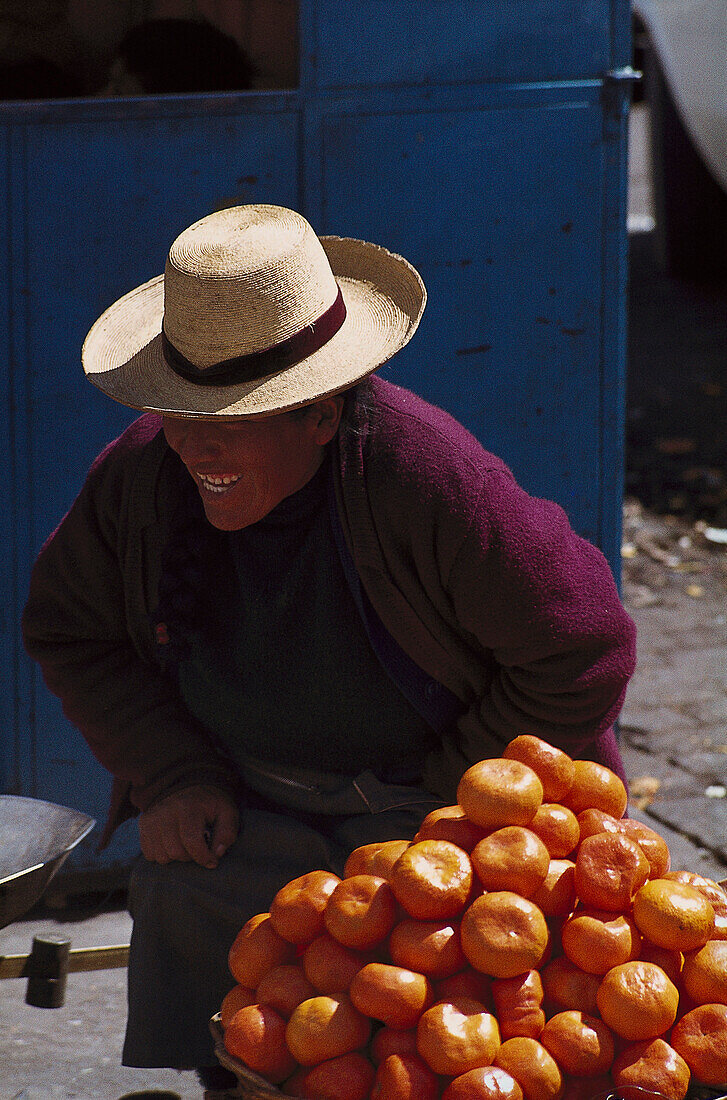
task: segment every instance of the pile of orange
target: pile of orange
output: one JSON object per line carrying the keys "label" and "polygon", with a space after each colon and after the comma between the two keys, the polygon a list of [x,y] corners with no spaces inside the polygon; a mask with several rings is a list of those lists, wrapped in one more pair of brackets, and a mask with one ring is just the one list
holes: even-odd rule
{"label": "pile of orange", "polygon": [[671,872],[668,845],[653,829],[625,817],[628,796],[619,776],[597,763],[576,761],[533,736],[520,736],[498,758],[475,763],[460,780],[456,805],[430,813],[414,838],[366,845],[350,854],[343,877],[317,870],[288,883],[274,898],[269,911],[248,920],[231,947],[228,965],[237,984],[220,1007],[226,1050],[287,1095],[320,1100],[580,1100],[614,1091],[625,1100],[637,1100],[643,1089],[671,1100],[684,1100],[691,1083],[717,1087],[727,1085],[727,895],[715,882],[690,872]]}

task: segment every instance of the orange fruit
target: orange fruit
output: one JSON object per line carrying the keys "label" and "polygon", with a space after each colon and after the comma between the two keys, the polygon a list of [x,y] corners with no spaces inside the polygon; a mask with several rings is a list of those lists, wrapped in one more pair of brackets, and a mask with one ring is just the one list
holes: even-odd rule
{"label": "orange fruit", "polygon": [[705,896],[712,906],[714,913],[714,926],[711,938],[716,939],[727,940],[727,895],[721,886],[712,880],[701,876],[696,876],[698,881],[693,884],[696,889]]}
{"label": "orange fruit", "polygon": [[518,1036],[538,1038],[545,1023],[545,1014],[542,1008],[544,992],[540,973],[535,969],[512,978],[497,979],[492,982],[492,992],[496,1014],[500,1027],[501,1036],[503,1040]]}
{"label": "orange fruit", "polygon": [[231,974],[239,984],[252,988],[256,988],[264,974],[274,967],[293,960],[294,954],[294,947],[276,932],[272,924],[270,914],[266,912],[255,915],[248,920],[237,935],[228,953],[228,963]]}
{"label": "orange fruit", "polygon": [[577,818],[570,809],[558,803],[543,803],[538,809],[528,826],[543,842],[547,848],[552,858],[563,858],[570,855],[576,847],[580,839],[580,830]]}
{"label": "orange fruit", "polygon": [[301,1065],[310,1066],[365,1047],[369,1040],[371,1032],[371,1021],[354,1007],[346,993],[335,996],[319,995],[304,1001],[296,1007],[287,1023],[285,1034],[287,1045],[292,1055]]}
{"label": "orange fruit", "polygon": [[613,1082],[609,1074],[593,1077],[586,1077],[566,1076],[564,1082],[564,1089],[561,1100],[603,1100],[613,1093]]}
{"label": "orange fruit", "polygon": [[416,971],[435,979],[447,977],[463,969],[466,963],[460,940],[459,924],[445,921],[419,921],[409,917],[394,927],[389,938],[389,952],[392,963]]}
{"label": "orange fruit", "polygon": [[371,1093],[371,1100],[435,1100],[439,1095],[439,1080],[418,1054],[406,1053],[404,1054],[393,1054],[386,1058],[377,1069],[374,1083]]}
{"label": "orange fruit", "polygon": [[390,932],[394,924],[397,910],[395,898],[387,879],[367,874],[362,874],[346,878],[337,885],[329,897],[324,916],[325,930],[345,946],[359,950],[367,949],[381,942]]}
{"label": "orange fruit", "polygon": [[511,1075],[499,1067],[489,1066],[470,1070],[451,1081],[442,1094],[441,1100],[523,1100],[522,1089]]}
{"label": "orange fruit", "polygon": [[475,1000],[489,1008],[492,1006],[491,978],[475,969],[467,968],[449,977],[437,981],[435,987],[435,1001],[441,1001],[452,1000],[460,997]]}
{"label": "orange fruit", "polygon": [[667,1100],[684,1100],[690,1083],[690,1070],[683,1058],[663,1038],[656,1038],[629,1046],[618,1055],[612,1068],[612,1077],[622,1100],[641,1100],[645,1093],[655,1093]]}
{"label": "orange fruit", "polygon": [[531,895],[531,899],[543,913],[546,918],[564,917],[571,913],[576,903],[575,876],[575,865],[571,860],[563,859],[551,859],[548,868],[545,879],[535,892]]}
{"label": "orange fruit", "polygon": [[354,977],[362,967],[371,960],[370,954],[363,953],[347,948],[325,932],[306,947],[301,957],[303,969],[306,976],[319,993],[330,994],[347,991]]}
{"label": "orange fruit", "polygon": [[696,889],[703,893],[713,905],[716,911],[724,912],[727,911],[727,892],[724,887],[712,879],[702,875],[694,874],[690,883]]}
{"label": "orange fruit", "polygon": [[685,954],[682,972],[682,981],[688,995],[698,1004],[711,1003],[727,1004],[727,940],[710,940],[696,951]]}
{"label": "orange fruit", "polygon": [[548,963],[541,972],[545,1001],[547,1005],[557,1010],[576,1009],[590,1015],[597,1014],[597,993],[601,983],[601,978],[581,969],[565,956],[558,956]]}
{"label": "orange fruit", "polygon": [[539,1041],[528,1037],[516,1037],[507,1040],[502,1044],[495,1058],[495,1065],[506,1070],[520,1085],[525,1100],[558,1100],[563,1088],[563,1076],[555,1060]]}
{"label": "orange fruit", "polygon": [[237,984],[224,996],[220,1009],[220,1021],[224,1029],[236,1011],[241,1008],[256,1003],[258,999],[255,991],[248,987]]}
{"label": "orange fruit", "polygon": [[396,898],[410,916],[423,920],[450,919],[461,912],[468,898],[472,884],[472,866],[468,854],[462,849],[448,841],[434,840],[424,840],[411,845],[401,855],[392,868],[389,881]]}
{"label": "orange fruit", "polygon": [[258,1002],[270,1005],[284,1018],[288,1019],[297,1005],[315,995],[317,991],[308,979],[300,965],[284,964],[267,972],[258,985],[256,996]]}
{"label": "orange fruit", "polygon": [[597,1004],[602,1018],[610,1028],[623,1038],[634,1041],[651,1039],[660,1036],[672,1026],[676,1017],[679,1000],[678,990],[661,968],[652,963],[636,960],[613,967],[603,978],[597,994]]}
{"label": "orange fruit", "polygon": [[681,952],[675,951],[660,947],[647,940],[643,940],[638,957],[644,961],[648,961],[656,964],[664,971],[673,983],[679,987],[684,958]]}
{"label": "orange fruit", "polygon": [[579,812],[576,818],[579,826],[579,840],[583,840],[587,837],[604,831],[615,833],[623,832],[623,821],[602,810],[593,808],[588,808]]}
{"label": "orange fruit", "polygon": [[279,935],[293,944],[304,944],[310,942],[324,930],[323,918],[326,905],[331,894],[340,881],[338,876],[328,871],[315,870],[290,881],[277,892],[270,906],[270,921],[272,926]]}
{"label": "orange fruit", "polygon": [[539,967],[545,955],[549,939],[548,928],[543,914],[534,903],[511,891],[496,891],[477,897],[463,914],[460,930],[462,946],[466,957],[473,967],[496,978],[509,978]]}
{"label": "orange fruit", "polygon": [[710,937],[714,923],[714,912],[709,901],[693,887],[662,878],[650,880],[639,889],[633,900],[633,913],[638,929],[652,942],[667,949],[685,952],[693,950],[703,945]]}
{"label": "orange fruit", "polygon": [[291,1075],[296,1068],[296,1062],[286,1043],[286,1021],[268,1005],[253,1004],[239,1009],[233,1016],[224,1032],[224,1046],[228,1053],[244,1062],[248,1067],[274,1084],[280,1083]]}
{"label": "orange fruit", "polygon": [[370,1061],[360,1052],[353,1051],[322,1062],[307,1070],[302,1080],[302,1088],[299,1095],[312,1100],[368,1100],[375,1078],[375,1070]]}
{"label": "orange fruit", "polygon": [[628,836],[639,844],[650,863],[650,878],[660,878],[665,873],[669,871],[670,863],[670,853],[666,841],[654,830],[636,819],[624,818],[621,823],[623,831]]}
{"label": "orange fruit", "polygon": [[305,1067],[300,1067],[283,1083],[279,1085],[279,1090],[283,1095],[301,1098],[305,1096],[304,1090],[306,1077],[309,1070]]}
{"label": "orange fruit", "polygon": [[622,818],[627,806],[628,795],[624,784],[618,775],[603,765],[589,760],[575,760],[574,765],[574,779],[567,793],[561,800],[577,815],[587,809],[599,809],[618,819]]}
{"label": "orange fruit", "polygon": [[414,842],[427,839],[436,840],[445,840],[455,844],[469,853],[480,840],[486,835],[485,830],[470,820],[460,806],[456,804],[451,806],[439,807],[427,814],[414,837]]}
{"label": "orange fruit", "polygon": [[457,1076],[475,1068],[491,1065],[501,1042],[497,1019],[478,1002],[461,999],[453,1003],[440,1002],[427,1009],[422,1015],[417,1026],[417,1048],[420,1055],[434,1072],[442,1075]]}
{"label": "orange fruit", "polygon": [[723,1004],[703,1004],[686,1013],[675,1025],[670,1036],[671,1045],[684,1060],[695,1078],[705,1085],[720,1086],[727,1084],[727,1006]]}
{"label": "orange fruit", "polygon": [[457,801],[470,819],[488,831],[509,825],[528,825],[543,801],[543,787],[540,779],[532,768],[514,759],[495,758],[482,760],[468,768],[461,777],[457,789]]}
{"label": "orange fruit", "polygon": [[344,877],[346,878],[361,874],[371,874],[388,879],[391,868],[402,853],[411,843],[407,840],[391,840],[365,844],[353,850],[348,857],[344,866]]}
{"label": "orange fruit", "polygon": [[714,921],[714,926],[711,939],[727,940],[727,913],[724,914],[715,912]]}
{"label": "orange fruit", "polygon": [[627,912],[635,893],[647,880],[650,866],[646,857],[638,844],[620,833],[601,832],[588,837],[581,841],[576,858],[575,880],[576,892],[583,905],[614,912]]}
{"label": "orange fruit", "polygon": [[390,1054],[416,1054],[416,1028],[402,1029],[391,1028],[385,1025],[375,1031],[369,1047],[369,1054],[375,1065],[380,1065]]}
{"label": "orange fruit", "polygon": [[354,978],[350,987],[351,1001],[359,1011],[393,1028],[405,1029],[415,1026],[421,1014],[433,1001],[433,990],[426,976],[408,969],[385,963],[373,962],[363,967]]}
{"label": "orange fruit", "polygon": [[638,958],[642,940],[634,921],[626,915],[583,907],[575,911],[564,923],[561,930],[561,942],[565,955],[580,968],[591,973],[603,975],[614,966]]}
{"label": "orange fruit", "polygon": [[714,928],[711,938],[718,939],[727,939],[727,895],[722,887],[713,880],[695,873],[694,872],[667,872],[661,877],[687,885],[692,887],[705,896],[712,906],[714,911]]}
{"label": "orange fruit", "polygon": [[678,871],[668,871],[662,876],[668,880],[679,882],[683,884],[693,886],[696,890],[704,891],[706,896],[711,900],[712,897],[718,898],[723,902],[727,902],[727,893],[724,887],[719,884],[714,880],[694,872],[682,870]]}
{"label": "orange fruit", "polygon": [[570,789],[575,776],[574,761],[566,753],[533,735],[520,735],[509,743],[502,754],[503,758],[517,760],[533,769],[540,779],[543,787],[543,797],[552,802],[559,802]]}
{"label": "orange fruit", "polygon": [[551,1017],[545,1025],[540,1036],[540,1042],[554,1058],[562,1071],[573,1076],[594,1077],[605,1073],[609,1070],[614,1059],[615,1046],[612,1033],[602,1020],[577,1010],[566,1010]]}
{"label": "orange fruit", "polygon": [[545,880],[550,860],[548,849],[540,838],[528,828],[514,825],[495,830],[476,845],[471,854],[471,862],[483,888],[488,891],[510,890],[529,898]]}

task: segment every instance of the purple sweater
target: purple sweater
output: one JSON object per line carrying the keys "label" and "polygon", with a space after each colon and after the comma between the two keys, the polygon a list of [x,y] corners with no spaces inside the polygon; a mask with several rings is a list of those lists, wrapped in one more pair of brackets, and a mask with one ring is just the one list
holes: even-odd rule
{"label": "purple sweater", "polygon": [[[335,458],[336,499],[342,530],[364,591],[384,627],[418,667],[461,701],[461,716],[426,762],[425,785],[450,801],[462,770],[480,758],[500,755],[506,743],[519,733],[534,733],[576,755],[598,759],[621,771],[612,725],[619,712],[635,660],[635,630],[623,608],[603,554],[573,532],[561,507],[525,494],[501,460],[489,453],[453,418],[410,393],[374,377],[375,408],[337,440]],[[115,781],[106,838],[124,817],[153,803],[174,788],[204,782],[236,791],[237,781],[205,730],[188,714],[174,685],[160,674],[150,616],[155,607],[161,555],[177,492],[176,471],[156,416],[144,414],[99,456],[71,510],[42,549],[34,569],[22,626],[27,650],[40,663],[46,683]]]}

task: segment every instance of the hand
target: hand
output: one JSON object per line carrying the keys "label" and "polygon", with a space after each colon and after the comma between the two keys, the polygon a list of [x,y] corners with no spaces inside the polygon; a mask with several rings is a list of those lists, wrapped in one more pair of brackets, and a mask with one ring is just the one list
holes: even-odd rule
{"label": "hand", "polygon": [[173,792],[141,814],[138,819],[141,850],[146,859],[162,864],[174,861],[193,861],[209,869],[214,869],[222,856],[237,837],[239,828],[239,814],[235,803],[228,794],[216,788],[198,785]]}

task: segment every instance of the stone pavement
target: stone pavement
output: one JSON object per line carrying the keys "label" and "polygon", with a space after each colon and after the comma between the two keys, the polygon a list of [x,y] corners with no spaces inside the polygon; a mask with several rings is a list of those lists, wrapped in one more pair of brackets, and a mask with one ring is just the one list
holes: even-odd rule
{"label": "stone pavement", "polygon": [[631,813],[655,827],[669,842],[674,865],[697,871],[719,880],[727,877],[727,547],[705,536],[721,537],[705,524],[689,525],[672,517],[658,517],[644,512],[636,502],[627,502],[624,520],[623,599],[638,628],[638,666],[628,691],[621,721],[621,744],[631,788]]}
{"label": "stone pavement", "polygon": [[[202,1100],[195,1074],[164,1070],[136,1070],[120,1066],[126,1011],[126,969],[69,974],[64,1007],[56,1009],[35,1008],[24,1003],[26,980],[10,979],[0,982],[0,1100],[117,1100],[127,1093],[142,1090],[170,1090],[183,1100]],[[87,907],[72,911],[40,911],[0,931],[0,955],[27,953],[31,950],[33,936],[57,936],[71,941],[72,948],[128,943],[132,924],[123,907],[95,913]]]}

